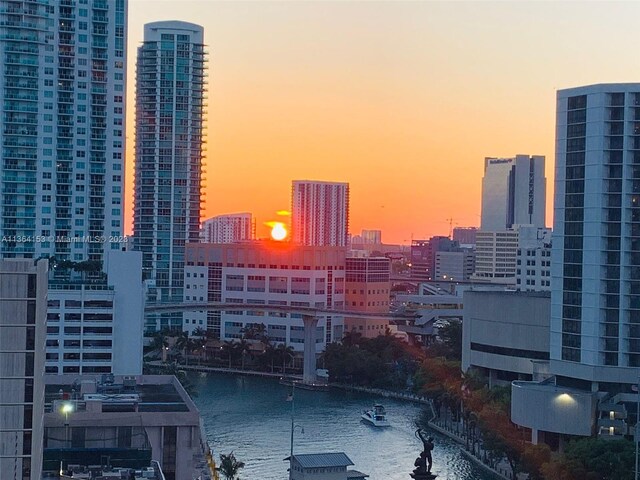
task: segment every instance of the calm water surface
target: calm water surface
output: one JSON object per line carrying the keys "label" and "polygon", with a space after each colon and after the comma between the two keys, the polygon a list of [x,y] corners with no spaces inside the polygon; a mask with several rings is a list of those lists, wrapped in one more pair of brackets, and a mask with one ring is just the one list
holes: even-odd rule
{"label": "calm water surface", "polygon": [[[305,429],[303,434],[297,427],[294,438],[294,453],[314,453],[344,451],[355,464],[354,468],[370,475],[369,480],[409,480],[414,461],[421,449],[421,443],[413,436],[422,406],[367,394],[334,390],[327,392],[315,392],[296,390],[295,409],[295,422]],[[217,460],[219,454],[233,451],[237,458],[247,464],[241,473],[242,480],[287,480],[287,463],[282,460],[289,455],[290,438],[291,403],[285,401],[290,388],[278,384],[276,380],[218,374],[195,378],[199,396],[194,399],[204,420],[208,440]],[[433,455],[434,461],[433,471],[438,475],[438,480],[490,480],[487,476],[461,456],[457,444],[435,433],[436,444]],[[361,411],[375,403],[382,403],[386,407],[392,427],[379,430],[360,421]]]}

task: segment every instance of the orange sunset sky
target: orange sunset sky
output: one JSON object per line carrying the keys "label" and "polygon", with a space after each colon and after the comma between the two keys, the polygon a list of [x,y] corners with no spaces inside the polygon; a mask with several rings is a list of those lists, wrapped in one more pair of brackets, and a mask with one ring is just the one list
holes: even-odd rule
{"label": "orange sunset sky", "polygon": [[555,90],[589,83],[638,81],[640,77],[637,20],[640,16],[640,3],[590,2],[355,2],[130,0],[127,102],[127,224],[131,223],[133,203],[135,59],[145,23],[162,20],[183,20],[203,25],[209,52],[209,70],[204,219],[217,214],[248,211],[256,217],[259,236],[267,236],[266,221],[277,219],[276,211],[290,208],[291,180],[306,179],[350,182],[350,231],[357,235],[361,229],[382,229],[384,243],[400,243],[437,234],[448,234],[448,217],[461,226],[478,226],[483,157],[538,153],[547,157],[547,222],[552,220]]}

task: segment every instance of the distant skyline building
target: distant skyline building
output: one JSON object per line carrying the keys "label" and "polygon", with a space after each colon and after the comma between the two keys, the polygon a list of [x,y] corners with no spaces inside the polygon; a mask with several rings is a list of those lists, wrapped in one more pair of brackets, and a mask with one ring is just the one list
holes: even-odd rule
{"label": "distant skyline building", "polygon": [[[203,27],[180,21],[161,21],[144,25],[144,42],[138,49],[136,79],[136,122],[134,223],[133,227],[134,249],[143,252],[143,270],[146,278],[151,280],[148,301],[181,301],[183,296],[184,244],[199,242],[200,232],[203,142],[203,128],[206,58]],[[177,314],[173,319],[167,317],[160,321],[158,327],[181,328],[181,320]]]}
{"label": "distant skyline building", "polygon": [[361,232],[362,243],[367,244],[374,244],[374,245],[382,243],[382,230],[367,230],[363,229]]}
{"label": "distant skyline building", "polygon": [[511,228],[515,225],[529,224],[545,228],[546,188],[545,165],[545,156],[516,155],[512,158],[498,158],[486,157],[484,161],[484,174],[482,182],[482,205],[480,230],[487,231],[503,231]]}
{"label": "distant skyline building", "polygon": [[410,264],[411,262],[410,273],[411,279],[422,281],[429,281],[433,279],[435,275],[436,253],[440,251],[454,251],[458,249],[458,243],[453,241],[449,237],[441,236],[435,236],[427,240],[413,240],[410,253]]}
{"label": "distant skyline building", "polygon": [[433,280],[457,281],[460,282],[469,280],[475,271],[475,253],[473,249],[467,248],[459,248],[454,251],[440,251],[436,252],[435,260],[434,275]]}
{"label": "distant skyline building", "polygon": [[516,285],[516,260],[518,248],[518,229],[494,232],[490,231],[478,231],[476,237],[476,245],[475,270],[472,280],[484,282],[508,285]]}
{"label": "distant skyline building", "polygon": [[0,256],[5,257],[25,257],[54,256],[59,260],[81,261],[90,260],[101,261],[104,249],[121,249],[120,239],[124,232],[123,218],[125,130],[127,15],[127,0],[90,2],[4,2],[0,17],[0,53],[3,59],[0,95],[3,110],[0,133],[3,148],[0,169],[0,236],[7,239],[0,244]]}
{"label": "distant skyline building", "polygon": [[206,220],[202,222],[201,235],[202,241],[206,243],[232,243],[245,240],[253,240],[255,237],[255,226],[252,219],[252,214],[247,212],[238,213],[219,215]]}
{"label": "distant skyline building", "polygon": [[349,232],[349,183],[301,180],[293,180],[292,185],[292,238],[295,243],[310,246],[346,246]]}
{"label": "distant skyline building", "polygon": [[453,232],[452,239],[460,244],[460,246],[474,246],[476,242],[476,234],[479,228],[475,227],[454,227]]}
{"label": "distant skyline building", "polygon": [[[345,301],[346,309],[356,311],[375,313],[388,313],[389,309],[391,284],[390,279],[391,262],[389,258],[383,257],[354,257],[348,256],[346,260],[345,275]],[[385,333],[390,321],[384,318],[365,318],[345,317],[345,332],[354,331],[368,338],[374,337]]]}
{"label": "distant skyline building", "polygon": [[25,259],[0,259],[0,304],[2,309],[0,319],[0,475],[3,480],[41,480],[43,449],[44,379],[44,351],[48,261],[40,260],[34,266],[34,261]]}

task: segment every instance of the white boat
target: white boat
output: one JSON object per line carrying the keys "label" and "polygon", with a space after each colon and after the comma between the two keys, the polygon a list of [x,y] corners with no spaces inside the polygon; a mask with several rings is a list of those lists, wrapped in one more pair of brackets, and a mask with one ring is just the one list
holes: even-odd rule
{"label": "white boat", "polygon": [[386,412],[385,407],[379,404],[375,404],[373,408],[369,410],[365,410],[361,416],[362,419],[370,423],[374,426],[379,427],[386,427],[391,426],[386,417]]}

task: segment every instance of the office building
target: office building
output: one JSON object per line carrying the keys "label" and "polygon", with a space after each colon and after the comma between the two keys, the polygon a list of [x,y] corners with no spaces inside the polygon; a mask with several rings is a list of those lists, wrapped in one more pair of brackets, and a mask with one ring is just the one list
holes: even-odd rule
{"label": "office building", "polygon": [[142,254],[138,252],[108,251],[105,256],[104,274],[98,279],[86,279],[83,272],[58,267],[50,274],[47,310],[46,359],[45,370],[47,374],[68,374],[111,373],[121,375],[134,375],[142,373],[142,345],[144,309],[144,289],[141,276]]}
{"label": "office building", "polygon": [[541,227],[545,227],[546,189],[546,180],[544,172],[545,164],[545,156],[516,155],[512,158],[485,158],[484,165],[484,174],[482,182],[482,201],[481,224],[480,231],[503,231],[511,228],[515,225],[529,224]]}
{"label": "office building", "polygon": [[34,260],[6,259],[0,261],[0,374],[0,474],[3,480],[40,480],[42,468],[44,393],[43,373],[44,369],[44,352],[48,262],[43,259],[34,264]]}
{"label": "office building", "polygon": [[551,291],[551,229],[541,228],[530,226],[521,226],[518,230],[518,247],[516,257],[516,289],[523,291]]}
{"label": "office building", "polygon": [[516,285],[516,260],[518,248],[518,229],[495,232],[478,230],[476,237],[476,249],[475,272],[471,278],[475,281],[511,285]]}
{"label": "office building", "polygon": [[[332,246],[317,247],[296,245],[288,242],[256,241],[231,244],[212,244],[200,243],[187,245],[186,254],[184,303],[218,302],[238,304],[237,308],[220,311],[196,311],[185,313],[184,330],[192,330],[199,327],[213,331],[214,335],[222,340],[239,340],[245,327],[250,324],[265,324],[271,343],[284,343],[291,346],[297,351],[303,351],[304,330],[302,316],[288,311],[265,312],[258,307],[264,305],[284,307],[307,307],[345,309],[345,248]],[[317,352],[321,352],[327,344],[342,338],[344,323],[343,316],[322,314],[319,318],[315,340]]]}
{"label": "office building", "polygon": [[201,235],[201,240],[206,243],[232,243],[247,240],[253,240],[255,236],[255,226],[253,222],[251,213],[236,213],[216,216],[202,222]]}
{"label": "office building", "polygon": [[640,145],[640,126],[634,122],[640,115],[640,84],[600,84],[561,90],[557,92],[555,198],[552,255],[551,327],[550,338],[550,372],[555,376],[546,384],[519,382],[513,384],[512,418],[515,423],[531,428],[533,441],[566,435],[599,435],[614,438],[633,432],[629,427],[636,423],[635,406],[637,395],[633,389],[638,380],[640,361],[640,213],[640,158],[636,150]]}
{"label": "office building", "polygon": [[292,222],[291,226],[293,242],[309,246],[346,246],[349,233],[349,183],[343,183],[301,180],[295,180],[292,184]]}
{"label": "office building", "polygon": [[[390,259],[383,257],[347,257],[345,273],[345,305],[348,310],[372,313],[389,313],[390,291],[391,287],[390,278]],[[344,317],[345,332],[355,331],[366,337],[370,338],[385,333],[389,325],[389,319],[384,317],[372,318]]]}
{"label": "office building", "polygon": [[0,235],[9,239],[0,243],[0,256],[5,257],[25,257],[54,256],[60,260],[82,261],[87,260],[101,261],[105,249],[120,249],[123,232],[123,210],[125,131],[127,2],[123,0],[97,0],[87,3],[66,1],[54,2],[4,2],[0,15],[0,52],[3,62],[0,96],[3,108],[0,132],[3,150],[0,172]]}
{"label": "office building", "polygon": [[435,236],[427,240],[416,240],[412,241],[410,257],[411,266],[410,271],[411,279],[422,281],[429,281],[433,279],[435,275],[436,253],[442,251],[454,251],[458,249],[458,244],[447,237],[441,236]]}
{"label": "office building", "polygon": [[[44,462],[46,471],[65,469],[71,464],[97,466],[103,465],[106,457],[111,465],[136,468],[158,462],[166,480],[178,480],[196,478],[209,478],[213,475],[206,462],[210,454],[198,409],[174,375],[115,376],[111,375],[61,375],[45,376],[46,388],[45,400],[46,412],[44,416],[45,435]],[[154,478],[146,467],[147,476],[135,478]]]}
{"label": "office building", "polygon": [[458,242],[460,246],[469,248],[474,246],[476,242],[476,234],[478,229],[475,227],[454,227],[453,232],[452,239]]}
{"label": "office building", "polygon": [[436,252],[435,260],[434,275],[433,280],[455,281],[459,282],[468,281],[475,271],[475,253],[473,249],[467,248],[460,248],[455,251],[440,251]]}
{"label": "office building", "polygon": [[[134,227],[134,249],[142,252],[143,271],[149,282],[149,302],[182,301],[183,292],[184,247],[186,243],[199,241],[200,229],[204,105],[206,58],[203,41],[203,27],[189,23],[176,21],[163,21],[145,24],[143,44],[138,48],[136,80],[136,121]],[[180,328],[182,320],[179,314],[157,319],[157,328]]]}

